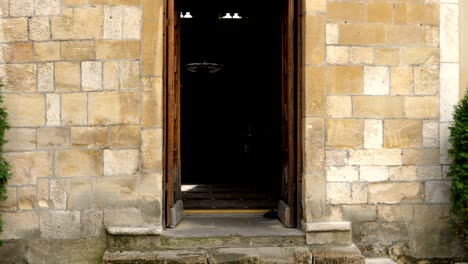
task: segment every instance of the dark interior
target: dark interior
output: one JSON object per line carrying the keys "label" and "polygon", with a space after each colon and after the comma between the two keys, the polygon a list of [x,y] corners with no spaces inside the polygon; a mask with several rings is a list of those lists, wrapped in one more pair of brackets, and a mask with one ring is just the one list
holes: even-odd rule
{"label": "dark interior", "polygon": [[[206,205],[215,208],[224,207],[261,208],[275,206],[279,196],[281,180],[281,92],[280,79],[281,65],[280,10],[277,1],[248,1],[244,0],[226,1],[201,0],[196,1],[182,0],[178,3],[183,16],[180,20],[181,56],[181,165],[182,184],[199,185],[197,194],[183,193],[185,209],[203,207],[201,200],[219,200],[217,205]],[[221,18],[229,12],[231,17],[237,13],[240,18]],[[203,192],[216,192],[220,194],[208,197]],[[244,200],[241,203],[226,200]],[[190,11],[191,18],[185,18]],[[199,201],[193,201],[198,196]]]}

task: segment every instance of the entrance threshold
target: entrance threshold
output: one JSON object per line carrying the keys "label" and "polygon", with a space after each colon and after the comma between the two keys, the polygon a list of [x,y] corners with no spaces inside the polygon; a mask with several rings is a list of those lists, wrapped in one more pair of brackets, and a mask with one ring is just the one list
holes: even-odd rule
{"label": "entrance threshold", "polygon": [[197,213],[185,215],[184,219],[173,229],[167,229],[162,233],[169,237],[177,238],[190,237],[208,238],[209,237],[290,237],[305,238],[305,233],[301,230],[294,228],[287,228],[277,219],[268,219],[263,217],[263,214],[256,213],[250,214],[231,214],[227,213],[223,214],[210,214]]}

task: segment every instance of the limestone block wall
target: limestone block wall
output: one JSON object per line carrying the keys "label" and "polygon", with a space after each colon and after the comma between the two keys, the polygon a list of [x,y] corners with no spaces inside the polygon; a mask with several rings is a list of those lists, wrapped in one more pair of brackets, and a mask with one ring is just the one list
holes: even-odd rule
{"label": "limestone block wall", "polygon": [[162,85],[162,0],[1,0],[0,7],[0,75],[6,85],[3,93],[12,128],[8,133],[5,157],[11,162],[13,175],[8,184],[8,200],[0,205],[5,226],[0,239],[44,238],[49,239],[69,239],[98,237],[104,234],[103,225],[125,225],[130,226],[161,225],[162,177]]}
{"label": "limestone block wall", "polygon": [[[124,225],[131,226],[160,225],[162,220],[162,129],[163,9],[162,0],[0,0],[0,74],[6,85],[3,92],[11,123],[5,155],[12,165],[13,176],[8,185],[8,200],[0,204],[5,229],[0,239],[70,239],[100,237],[104,234],[104,225]],[[352,221],[354,241],[366,255],[404,255],[416,257],[452,257],[461,254],[456,239],[448,225],[450,180],[447,176],[447,140],[452,108],[459,98],[459,68],[458,19],[460,10],[466,10],[460,0],[304,0],[303,28],[304,80],[303,222]]]}
{"label": "limestone block wall", "polygon": [[449,226],[450,190],[451,182],[447,175],[448,128],[450,124],[453,105],[457,102],[459,93],[458,82],[459,67],[458,22],[458,0],[354,0],[305,0],[304,27],[305,78],[304,161],[304,218],[306,222],[347,220],[353,223],[353,240],[366,255],[403,255],[415,257],[451,257],[461,254],[458,243]]}

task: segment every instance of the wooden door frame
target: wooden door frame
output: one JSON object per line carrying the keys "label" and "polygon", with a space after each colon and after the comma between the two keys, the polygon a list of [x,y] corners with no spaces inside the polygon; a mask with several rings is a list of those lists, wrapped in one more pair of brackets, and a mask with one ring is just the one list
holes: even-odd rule
{"label": "wooden door frame", "polygon": [[[303,140],[302,133],[303,128],[302,125],[303,111],[302,107],[303,103],[303,75],[302,38],[302,33],[303,0],[290,0],[294,2],[295,10],[294,16],[295,38],[294,55],[295,53],[295,78],[293,90],[295,106],[294,112],[295,124],[294,130],[295,146],[294,152],[295,156],[295,173],[294,177],[295,181],[295,201],[293,209],[295,216],[295,226],[301,228],[302,212],[302,171],[303,165],[302,156],[303,158],[302,149]],[[164,216],[165,226],[171,221],[170,214],[171,209],[170,205],[175,202],[172,196],[173,192],[172,179],[169,179],[167,171],[174,169],[169,167],[171,163],[168,164],[168,141],[173,136],[168,134],[168,116],[173,116],[172,98],[169,97],[170,91],[170,86],[167,81],[170,74],[175,74],[168,70],[168,36],[169,30],[168,5],[169,1],[179,1],[177,0],[164,0],[163,37],[163,124],[163,176],[164,182],[163,186],[164,190]]]}

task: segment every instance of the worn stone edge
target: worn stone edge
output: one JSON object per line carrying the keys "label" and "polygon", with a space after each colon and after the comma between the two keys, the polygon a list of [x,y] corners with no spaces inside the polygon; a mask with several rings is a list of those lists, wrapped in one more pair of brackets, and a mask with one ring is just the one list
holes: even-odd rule
{"label": "worn stone edge", "polygon": [[315,222],[303,223],[303,228],[305,232],[319,232],[340,231],[351,231],[351,222],[342,221],[340,222]]}
{"label": "worn stone edge", "polygon": [[111,227],[106,227],[106,230],[108,234],[113,235],[161,235],[163,231],[162,227],[160,226],[151,226],[139,227],[117,226],[109,226]]}

